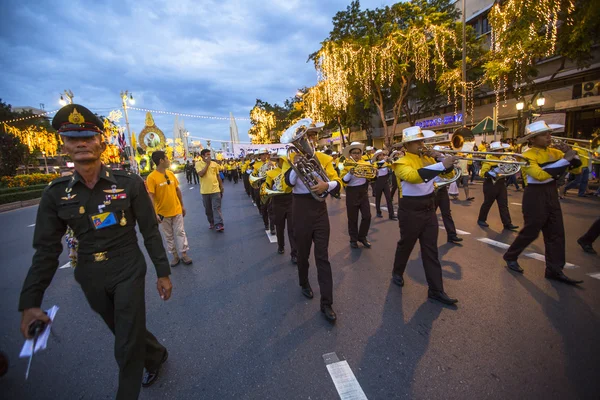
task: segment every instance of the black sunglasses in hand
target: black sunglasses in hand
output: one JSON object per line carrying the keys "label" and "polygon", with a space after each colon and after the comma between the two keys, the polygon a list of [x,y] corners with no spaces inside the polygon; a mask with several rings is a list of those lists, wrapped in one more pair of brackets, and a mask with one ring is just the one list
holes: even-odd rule
{"label": "black sunglasses in hand", "polygon": [[169,184],[171,183],[169,178],[166,173],[165,174],[164,176],[167,182],[167,185],[171,185]]}

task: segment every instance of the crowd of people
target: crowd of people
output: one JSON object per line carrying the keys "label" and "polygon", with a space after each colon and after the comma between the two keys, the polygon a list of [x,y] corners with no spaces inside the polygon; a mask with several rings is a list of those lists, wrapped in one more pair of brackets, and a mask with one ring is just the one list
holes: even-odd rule
{"label": "crowd of people", "polygon": [[[300,294],[311,300],[314,296],[308,275],[310,254],[313,249],[320,294],[320,310],[328,321],[335,322],[333,276],[329,256],[330,225],[326,197],[345,195],[350,251],[373,247],[368,238],[372,216],[369,201],[369,188],[376,199],[376,217],[382,218],[381,198],[385,197],[389,221],[398,222],[400,235],[390,272],[392,282],[400,287],[405,285],[404,274],[411,254],[418,240],[428,286],[428,297],[450,307],[459,301],[445,292],[437,244],[439,231],[436,212],[440,208],[449,243],[460,243],[451,213],[450,186],[460,181],[469,202],[468,181],[478,174],[484,181],[484,200],[477,221],[484,228],[491,207],[496,201],[505,230],[518,230],[511,220],[507,205],[507,178],[516,174],[507,172],[508,158],[501,153],[510,148],[508,143],[492,142],[484,160],[479,167],[466,146],[457,154],[444,153],[444,147],[430,148],[424,144],[436,134],[416,126],[403,129],[401,141],[386,152],[354,142],[344,148],[342,153],[314,151],[322,123],[310,123],[290,126],[290,144],[295,151],[270,153],[265,147],[239,160],[215,161],[209,148],[202,150],[197,161],[186,165],[186,180],[199,183],[209,228],[224,233],[224,220],[221,208],[225,178],[236,184],[241,176],[246,194],[256,207],[267,232],[277,236],[277,254],[286,254],[286,230],[291,263],[297,266]],[[48,324],[51,319],[40,309],[45,291],[54,276],[62,250],[61,241],[68,227],[78,243],[75,276],[93,310],[98,313],[115,336],[115,355],[119,368],[118,399],[138,398],[140,387],[153,385],[169,353],[145,327],[145,286],[146,262],[138,244],[136,229],[138,225],[157,275],[157,290],[162,300],[169,300],[172,290],[170,270],[180,263],[192,264],[184,223],[186,210],[178,179],[170,170],[170,161],[164,152],[156,151],[151,154],[155,169],[145,180],[130,171],[113,170],[101,163],[100,157],[106,146],[102,139],[103,122],[88,109],[72,103],[57,112],[52,123],[64,142],[64,150],[75,163],[74,174],[55,179],[44,192],[39,206],[33,240],[35,253],[20,296],[19,309],[22,313],[21,330],[25,337],[31,337],[30,327],[37,322]],[[565,144],[552,147],[552,129],[541,120],[526,126],[526,135],[517,144],[529,143],[519,158],[525,160],[520,169],[524,181],[523,208],[524,226],[504,255],[508,271],[524,273],[517,258],[541,232],[545,242],[546,278],[573,285],[583,283],[565,275],[565,235],[559,198],[559,181],[565,173],[582,174],[588,160]],[[595,254],[592,244],[600,234],[599,218],[577,241],[584,251]],[[396,191],[398,207],[393,207]],[[295,143],[305,141],[301,149]]]}

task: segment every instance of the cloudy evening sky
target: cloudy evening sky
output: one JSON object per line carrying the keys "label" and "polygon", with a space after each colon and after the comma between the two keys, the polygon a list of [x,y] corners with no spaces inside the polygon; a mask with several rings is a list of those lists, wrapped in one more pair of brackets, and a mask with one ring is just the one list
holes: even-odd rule
{"label": "cloudy evening sky", "polygon": [[[120,90],[131,90],[136,100],[136,107],[204,115],[247,117],[257,98],[273,103],[281,103],[295,94],[298,88],[316,84],[316,73],[312,64],[306,62],[308,55],[317,50],[332,28],[331,20],[335,13],[346,8],[351,0],[263,0],[259,1],[221,0],[78,1],[74,0],[40,1],[24,0],[3,0],[0,18],[0,99],[14,106],[39,106],[42,102],[47,110],[57,110],[59,93],[66,89],[73,90],[76,102],[105,115],[120,106]],[[184,123],[193,136],[227,140],[229,136],[229,122],[186,118]],[[155,114],[155,121],[167,137],[172,137],[174,117]],[[144,127],[144,112],[131,110],[130,115],[131,128],[137,133]],[[395,2],[388,0],[361,0],[361,8],[374,8]],[[238,120],[241,141],[248,141],[249,122]]]}

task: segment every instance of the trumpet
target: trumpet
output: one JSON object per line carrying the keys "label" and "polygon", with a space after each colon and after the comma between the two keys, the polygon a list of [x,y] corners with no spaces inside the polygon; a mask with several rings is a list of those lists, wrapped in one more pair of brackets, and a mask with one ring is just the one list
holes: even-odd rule
{"label": "trumpet", "polygon": [[365,178],[369,180],[375,179],[377,175],[377,168],[372,165],[368,164],[360,164],[351,160],[346,160],[343,165],[344,169],[349,168],[349,173],[352,173],[355,177],[360,178]]}
{"label": "trumpet", "polygon": [[[550,146],[557,148],[562,147],[562,145],[566,145],[570,147],[575,150],[578,150],[589,153],[589,157],[592,162],[600,162],[600,137],[596,137],[596,138],[592,140],[580,139],[567,138],[556,136],[551,136],[552,140],[552,145]],[[584,143],[590,148],[580,146],[574,143]],[[573,144],[568,143],[573,141]]]}

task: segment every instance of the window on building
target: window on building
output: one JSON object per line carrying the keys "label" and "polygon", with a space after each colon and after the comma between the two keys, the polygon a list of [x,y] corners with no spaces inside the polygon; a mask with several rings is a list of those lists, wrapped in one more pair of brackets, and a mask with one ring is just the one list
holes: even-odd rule
{"label": "window on building", "polygon": [[487,16],[484,16],[481,23],[482,25],[481,27],[482,29],[480,33],[481,34],[486,34],[490,32],[491,30]]}
{"label": "window on building", "polygon": [[473,25],[475,32],[476,35],[480,35],[481,33],[481,29],[480,31],[481,26],[480,21],[478,18]]}

